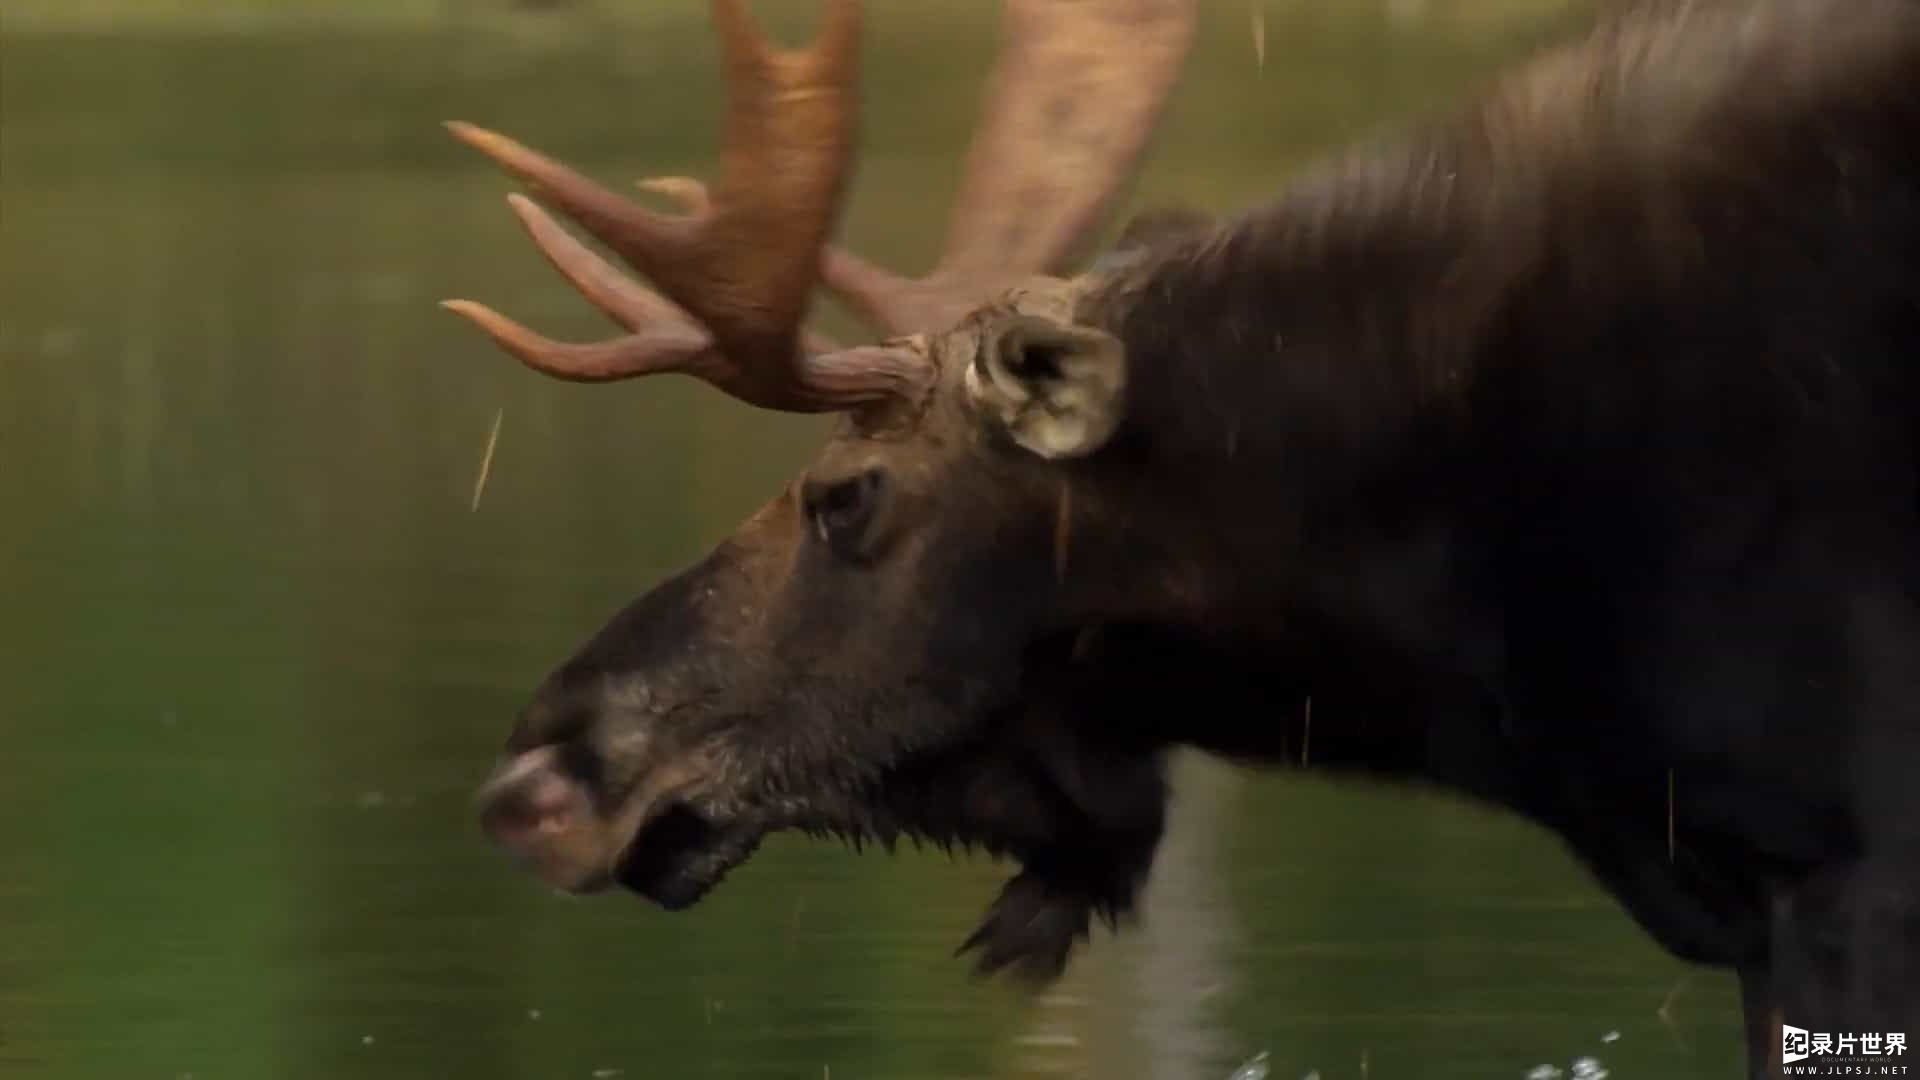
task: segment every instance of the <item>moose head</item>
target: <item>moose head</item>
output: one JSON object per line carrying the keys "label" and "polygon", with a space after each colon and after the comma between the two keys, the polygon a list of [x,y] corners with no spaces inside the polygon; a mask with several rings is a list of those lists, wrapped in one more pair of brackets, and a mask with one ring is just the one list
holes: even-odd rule
{"label": "moose head", "polygon": [[[671,177],[642,185],[682,206],[681,217],[651,212],[506,137],[462,123],[449,129],[529,186],[509,203],[544,256],[591,302],[630,332],[599,344],[556,343],[472,301],[447,302],[530,368],[564,380],[607,381],[679,371],[760,408],[841,415],[820,457],[703,560],[628,605],[536,691],[482,795],[485,828],[554,886],[583,893],[619,884],[673,910],[696,902],[773,830],[796,829],[887,842],[903,836],[987,849],[1023,864],[974,938],[983,968],[1054,974],[1094,914],[1112,918],[1131,905],[1160,831],[1165,792],[1159,755],[1085,706],[1097,689],[1071,666],[1095,627],[1187,601],[1204,585],[1131,517],[1128,350],[1097,315],[1101,282],[1156,237],[1205,227],[1185,217],[1144,219],[1092,273],[1061,277],[1139,156],[1188,50],[1198,5],[1190,0],[1008,0],[1007,36],[941,259],[922,279],[900,278],[829,244],[854,155],[859,14],[854,0],[830,0],[815,45],[791,52],[767,44],[738,0],[714,0],[730,94],[718,184]],[[802,329],[820,283],[885,335],[878,343],[843,349]],[[540,204],[567,216],[654,284],[650,291],[570,235]]]}

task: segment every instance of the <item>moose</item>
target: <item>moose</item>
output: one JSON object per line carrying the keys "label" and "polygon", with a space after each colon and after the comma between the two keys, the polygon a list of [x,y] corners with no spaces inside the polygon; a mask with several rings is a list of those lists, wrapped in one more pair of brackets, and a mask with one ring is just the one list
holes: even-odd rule
{"label": "moose", "polygon": [[[671,910],[694,904],[776,829],[983,848],[1019,865],[965,948],[983,971],[1051,978],[1094,923],[1126,917],[1151,867],[1168,799],[1164,757],[1182,745],[1254,762],[1440,786],[1525,816],[1555,832],[1645,931],[1676,956],[1738,973],[1753,1075],[1778,1068],[1780,1028],[1920,1029],[1920,4],[1910,0],[1636,0],[1601,14],[1594,30],[1499,77],[1474,103],[1325,159],[1238,215],[1147,214],[1090,265],[1079,262],[1155,126],[1193,40],[1198,0],[1007,0],[1005,36],[940,260],[924,277],[899,277],[831,243],[855,151],[860,18],[855,0],[827,0],[814,44],[789,51],[761,37],[740,0],[713,0],[730,89],[718,181],[648,181],[684,213],[655,212],[504,136],[464,123],[449,128],[529,188],[509,202],[541,253],[626,334],[597,344],[556,342],[469,300],[446,303],[536,372],[584,383],[683,372],[763,409],[839,414],[820,457],[705,558],[622,609],[534,692],[480,798],[484,829],[556,887],[583,893],[621,886]],[[878,330],[875,343],[841,347],[804,327],[823,288]],[[653,285],[646,287],[570,233],[543,205],[570,219]]]}

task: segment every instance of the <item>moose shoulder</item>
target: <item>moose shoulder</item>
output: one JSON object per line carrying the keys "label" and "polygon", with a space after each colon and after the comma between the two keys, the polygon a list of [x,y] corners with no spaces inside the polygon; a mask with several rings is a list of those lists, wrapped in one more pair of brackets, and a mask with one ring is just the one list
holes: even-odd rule
{"label": "moose shoulder", "polygon": [[[852,0],[830,2],[819,45],[783,54],[758,39],[737,0],[715,0],[733,87],[720,183],[655,182],[689,214],[658,216],[498,134],[454,128],[648,277],[664,297],[624,276],[517,195],[514,209],[553,264],[630,334],[598,345],[558,344],[469,301],[452,304],[536,370],[584,381],[683,371],[761,407],[845,414],[817,462],[701,562],[628,606],[538,689],[484,795],[487,828],[558,886],[585,891],[619,883],[670,908],[693,903],[777,828],[981,845],[1021,864],[972,940],[984,968],[1056,973],[1093,918],[1127,912],[1151,863],[1166,798],[1162,752],[1181,744],[1267,761],[1296,761],[1302,701],[1313,700],[1312,766],[1446,784],[1555,829],[1652,936],[1683,958],[1737,968],[1747,999],[1750,1061],[1763,1071],[1770,1023],[1901,1029],[1920,1014],[1920,421],[1920,6],[1909,0],[1668,0],[1623,8],[1585,39],[1517,69],[1461,114],[1321,164],[1267,205],[1218,224],[1179,214],[1150,221],[1083,275],[1059,275],[1138,155],[1189,45],[1196,4],[1181,0],[1009,1],[1009,34],[941,261],[924,279],[900,279],[828,244],[852,155],[858,21]],[[802,332],[816,284],[834,291],[890,338],[844,350]]]}

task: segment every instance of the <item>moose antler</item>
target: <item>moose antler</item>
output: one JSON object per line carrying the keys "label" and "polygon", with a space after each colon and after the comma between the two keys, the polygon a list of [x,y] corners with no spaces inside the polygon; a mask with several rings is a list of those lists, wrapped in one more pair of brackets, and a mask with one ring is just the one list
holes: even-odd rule
{"label": "moose antler", "polygon": [[972,141],[941,258],[926,277],[908,281],[838,249],[827,252],[826,282],[871,323],[895,334],[950,325],[983,299],[1031,274],[1056,271],[1095,228],[1132,170],[1174,86],[1192,41],[1199,0],[1007,0],[1003,53],[989,79],[983,126]]}
{"label": "moose antler", "polygon": [[975,139],[943,256],[925,278],[908,280],[828,246],[854,153],[858,0],[830,0],[820,39],[807,50],[779,51],[758,34],[741,0],[714,0],[714,18],[726,52],[729,93],[720,182],[711,196],[696,180],[666,177],[643,185],[682,204],[683,217],[656,214],[505,137],[467,124],[448,124],[455,135],[493,159],[650,279],[664,297],[635,282],[576,240],[532,201],[513,195],[509,202],[545,257],[595,305],[633,333],[594,345],[554,342],[470,300],[446,302],[527,364],[551,376],[581,381],[602,381],[673,371],[695,375],[754,405],[792,411],[826,411],[919,390],[934,374],[925,354],[902,344],[838,350],[801,332],[814,285],[823,279],[867,320],[893,334],[944,328],[1005,285],[1034,272],[1053,269],[1092,228],[1142,149],[1190,43],[1198,0],[1008,0],[1009,45],[993,76],[985,127]]}

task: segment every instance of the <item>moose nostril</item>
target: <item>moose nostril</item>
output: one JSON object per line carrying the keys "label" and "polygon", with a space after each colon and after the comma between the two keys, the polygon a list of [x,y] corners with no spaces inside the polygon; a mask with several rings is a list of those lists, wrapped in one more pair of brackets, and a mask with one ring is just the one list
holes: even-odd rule
{"label": "moose nostril", "polygon": [[481,826],[498,841],[510,844],[536,834],[562,831],[579,823],[586,810],[586,799],[577,782],[554,769],[545,751],[536,751],[511,764],[482,790]]}

